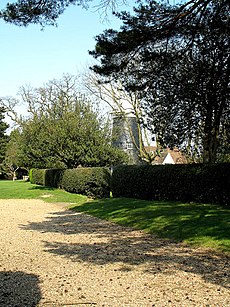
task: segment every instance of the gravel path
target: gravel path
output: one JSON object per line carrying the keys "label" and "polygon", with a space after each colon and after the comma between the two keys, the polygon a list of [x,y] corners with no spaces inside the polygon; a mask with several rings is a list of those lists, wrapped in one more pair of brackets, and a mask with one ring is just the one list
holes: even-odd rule
{"label": "gravel path", "polygon": [[140,231],[135,231],[79,213],[67,210],[61,205],[47,203],[37,200],[0,200],[0,306],[6,307],[45,306],[117,306],[143,307],[186,306],[230,306],[229,271],[229,259],[226,255],[218,254],[202,249],[192,249],[181,244],[177,244],[164,240],[159,240]]}

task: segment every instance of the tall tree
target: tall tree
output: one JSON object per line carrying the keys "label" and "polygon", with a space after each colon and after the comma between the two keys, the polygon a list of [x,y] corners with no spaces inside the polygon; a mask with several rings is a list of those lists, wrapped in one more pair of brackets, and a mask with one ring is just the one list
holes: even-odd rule
{"label": "tall tree", "polygon": [[[111,132],[105,121],[100,116],[88,100],[77,91],[77,79],[69,75],[65,75],[62,80],[54,80],[39,89],[21,88],[21,95],[24,102],[28,105],[29,117],[25,119],[15,119],[20,126],[17,132],[11,135],[11,144],[14,148],[17,144],[18,154],[18,159],[23,166],[28,168],[33,167],[43,168],[46,167],[73,168],[79,166],[107,166],[122,162],[125,158],[122,152],[111,146]],[[8,148],[9,153],[12,148]]]}
{"label": "tall tree", "polygon": [[[158,135],[158,138],[163,145],[184,147],[191,152],[201,154],[204,162],[215,162],[223,134],[229,127],[229,78],[230,68],[229,17],[228,13],[230,4],[225,1],[206,1],[197,1],[197,6],[177,20],[176,16],[185,10],[186,5],[172,6],[151,1],[146,5],[140,5],[135,11],[135,17],[125,12],[118,15],[124,23],[120,31],[108,30],[96,38],[97,42],[95,50],[90,53],[100,61],[100,65],[94,65],[93,70],[102,76],[121,80],[128,89],[138,91],[149,117],[149,121]],[[202,8],[198,6],[202,2]]]}

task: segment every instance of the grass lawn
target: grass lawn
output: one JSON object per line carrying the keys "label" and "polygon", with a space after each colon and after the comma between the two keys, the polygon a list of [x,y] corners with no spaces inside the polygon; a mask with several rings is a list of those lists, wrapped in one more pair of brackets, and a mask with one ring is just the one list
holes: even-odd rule
{"label": "grass lawn", "polygon": [[87,201],[87,197],[82,195],[72,194],[62,190],[36,185],[29,182],[19,181],[0,181],[0,199],[41,199],[51,203],[60,202],[72,204],[80,204]]}
{"label": "grass lawn", "polygon": [[98,200],[90,200],[85,196],[72,194],[56,189],[52,189],[31,184],[29,182],[15,181],[0,181],[0,198],[8,199],[11,198],[18,198],[33,199],[31,198],[43,199],[48,202],[64,202],[69,203],[72,210],[80,211],[97,217],[115,222],[122,225],[144,230],[149,233],[155,234],[160,237],[167,238],[181,242],[185,242],[197,246],[201,246],[214,249],[218,251],[230,252],[230,210],[223,206],[209,204],[184,203],[165,201],[147,201],[134,199],[120,198],[114,198]]}

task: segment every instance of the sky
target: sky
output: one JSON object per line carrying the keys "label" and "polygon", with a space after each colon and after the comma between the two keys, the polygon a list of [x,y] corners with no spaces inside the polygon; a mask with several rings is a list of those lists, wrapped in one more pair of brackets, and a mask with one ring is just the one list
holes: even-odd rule
{"label": "sky", "polygon": [[[53,79],[61,79],[64,73],[77,74],[83,71],[93,63],[93,58],[88,54],[88,50],[93,50],[95,45],[95,41],[94,37],[109,28],[119,29],[120,21],[113,16],[109,16],[109,22],[103,21],[98,11],[97,13],[93,8],[86,10],[78,6],[71,6],[58,18],[58,27],[46,26],[42,31],[40,25],[30,25],[26,27],[20,27],[0,21],[0,39],[1,43],[0,52],[0,97],[9,96],[16,97],[20,87],[30,85],[36,88]],[[11,1],[1,1],[0,9],[4,8],[4,4]]]}

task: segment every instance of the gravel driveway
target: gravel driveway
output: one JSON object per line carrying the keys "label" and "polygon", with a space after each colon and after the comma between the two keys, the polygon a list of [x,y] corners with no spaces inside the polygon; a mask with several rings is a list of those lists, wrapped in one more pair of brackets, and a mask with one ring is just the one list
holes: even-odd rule
{"label": "gravel driveway", "polygon": [[202,249],[192,249],[184,245],[158,239],[152,236],[91,217],[87,215],[67,210],[61,205],[51,204],[38,200],[0,200],[0,306],[6,307],[45,306],[128,306],[132,307],[165,306],[207,306],[230,306],[229,271],[229,259],[226,255],[218,254]]}

